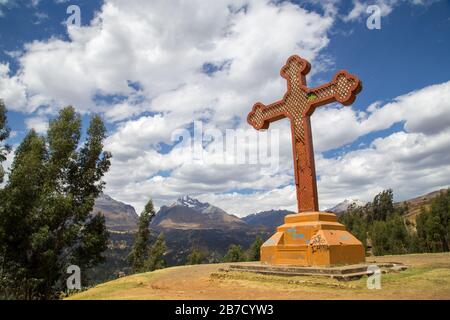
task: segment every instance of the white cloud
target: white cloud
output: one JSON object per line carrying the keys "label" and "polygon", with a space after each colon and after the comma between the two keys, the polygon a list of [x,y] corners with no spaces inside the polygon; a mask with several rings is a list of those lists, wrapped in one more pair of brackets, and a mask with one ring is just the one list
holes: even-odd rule
{"label": "white cloud", "polygon": [[37,7],[40,2],[40,0],[31,0],[29,4],[27,1],[15,0],[0,0],[0,18],[5,16],[5,14],[3,10],[1,10],[5,8],[10,9],[14,7],[18,7],[23,1],[27,6]]}
{"label": "white cloud", "polygon": [[38,116],[35,117],[32,117],[25,119],[25,123],[28,130],[33,129],[38,133],[45,134],[48,128],[48,119],[44,117]]}
{"label": "white cloud", "polygon": [[[297,209],[295,188],[291,185],[267,191],[257,192],[249,194],[243,194],[234,192],[225,194],[204,194],[198,197],[202,201],[211,203],[223,209],[229,213],[234,214],[241,217],[251,213],[262,211],[285,209],[295,212]],[[254,205],[258,203],[258,207]]]}
{"label": "white cloud", "polygon": [[[366,113],[359,113],[349,107],[319,109],[312,118],[315,147],[318,152],[340,147],[368,133],[375,132],[388,128],[398,122],[403,122],[405,130],[375,140],[367,146],[345,153],[341,156],[329,159],[324,158],[320,153],[316,154],[316,168],[318,176],[319,197],[321,209],[328,208],[348,197],[369,201],[377,192],[392,187],[398,200],[406,199],[450,184],[450,117],[450,82],[434,85],[400,96],[385,104],[377,103],[367,108]],[[169,203],[181,194],[192,194],[241,216],[251,213],[274,208],[295,209],[295,194],[292,183],[292,162],[288,121],[281,121],[270,128],[280,130],[280,168],[274,175],[264,176],[258,167],[232,165],[226,166],[202,165],[188,162],[181,150],[176,148],[169,153],[160,154],[155,149],[140,156],[126,157],[115,162],[107,179],[108,192],[141,208],[149,196],[154,197],[158,206]],[[140,140],[139,135],[130,134],[130,138],[117,139],[123,144],[133,136]],[[239,193],[232,191],[241,189],[255,190],[249,193]],[[159,174],[160,170],[171,171],[167,177]],[[142,173],[149,173],[150,179]]]}
{"label": "white cloud", "polygon": [[[173,111],[189,116],[193,112],[217,105],[216,117],[225,122],[236,116],[242,116],[248,103],[258,96],[273,98],[282,93],[283,83],[276,72],[290,53],[297,52],[312,60],[328,42],[326,33],[334,19],[309,12],[291,3],[274,4],[268,1],[239,2],[228,0],[216,1],[214,7],[202,1],[177,2],[157,1],[132,1],[110,0],[105,2],[97,17],[86,27],[69,27],[70,42],[54,38],[28,43],[20,60],[21,69],[18,74],[29,95],[27,110],[34,110],[44,103],[57,108],[71,103],[81,111],[99,111],[99,105],[95,97],[99,95],[131,95],[134,91],[128,84],[128,80],[139,83],[147,103],[117,105],[108,115],[110,120],[123,120],[124,111],[129,112],[136,106],[139,113],[145,111]],[[209,76],[202,72],[203,63],[228,62],[228,68]],[[104,106],[100,106],[100,111],[105,111]]]}
{"label": "white cloud", "polygon": [[430,136],[418,133],[397,132],[385,138],[377,139],[369,148],[350,152],[340,158],[334,159],[324,159],[319,157],[317,164],[321,178],[319,184],[319,190],[322,207],[330,207],[349,195],[368,201],[378,192],[384,189],[393,188],[396,198],[401,200],[450,185],[450,138],[450,128],[437,134]]}
{"label": "white cloud", "polygon": [[14,156],[14,152],[17,146],[12,146],[12,150],[6,155],[6,159],[4,162],[0,163],[0,167],[2,167],[3,171],[5,173],[4,178],[2,183],[0,183],[0,188],[3,188],[6,184],[8,180],[8,174],[10,169],[13,162]]}
{"label": "white cloud", "polygon": [[[356,111],[348,107],[330,107],[320,108],[312,115],[312,124],[315,141],[315,145],[316,151],[324,151],[336,148],[348,143],[352,142],[359,137],[372,132],[387,129],[396,123],[405,121],[405,131],[428,134],[442,131],[450,126],[450,114],[449,110],[450,92],[450,81],[445,83],[429,86],[419,90],[397,97],[391,102],[387,103],[381,107],[379,103],[375,103],[368,107],[365,112]],[[333,128],[332,133],[328,128]]]}
{"label": "white cloud", "polygon": [[9,73],[10,73],[9,64],[4,64],[0,63],[0,96],[4,101],[8,109],[15,110],[22,110],[26,104],[26,94],[25,87],[20,81],[18,76],[10,76]]}
{"label": "white cloud", "polygon": [[36,12],[34,15],[36,19],[33,23],[37,25],[42,23],[45,20],[49,19],[49,18],[48,14],[47,14],[43,12]]}
{"label": "white cloud", "polygon": [[[181,1],[107,0],[89,26],[68,28],[69,42],[56,38],[28,43],[18,58],[20,69],[12,76],[7,65],[0,65],[0,93],[9,109],[33,114],[26,120],[27,126],[45,130],[45,117],[65,105],[73,105],[81,112],[102,112],[108,120],[118,122],[118,127],[106,141],[106,148],[113,153],[112,167],[107,176],[107,192],[117,199],[131,203],[140,210],[149,197],[153,197],[158,207],[185,193],[192,194],[239,215],[275,208],[295,208],[295,194],[292,184],[292,159],[289,127],[286,120],[273,124],[270,129],[280,129],[280,168],[276,174],[262,175],[258,166],[229,165],[204,165],[192,163],[182,147],[162,151],[161,141],[170,145],[172,132],[179,128],[188,128],[194,120],[206,119],[205,126],[222,130],[233,127],[246,128],[245,118],[253,103],[258,100],[267,103],[280,99],[285,90],[285,82],[277,73],[287,57],[295,52],[312,61],[314,73],[325,63],[318,58],[321,51],[329,43],[328,35],[337,11],[331,2],[326,2],[324,15],[307,11],[290,2],[217,0],[211,5],[203,1]],[[319,179],[319,194],[322,208],[326,208],[347,197],[369,200],[376,192],[386,187],[394,187],[399,198],[415,195],[448,183],[448,160],[446,155],[449,125],[450,81],[400,96],[389,103],[376,102],[363,113],[348,107],[330,107],[317,110],[312,119]],[[324,159],[320,152],[343,146],[366,134],[388,128],[397,122],[405,122],[405,131],[378,139],[368,146],[332,159]],[[386,15],[395,7],[397,1],[379,1]],[[212,75],[202,72],[204,65],[215,66],[216,70]],[[363,11],[357,8],[348,19],[357,19]],[[213,143],[205,149],[207,153],[217,144]],[[247,193],[234,192],[241,189],[251,190]]]}

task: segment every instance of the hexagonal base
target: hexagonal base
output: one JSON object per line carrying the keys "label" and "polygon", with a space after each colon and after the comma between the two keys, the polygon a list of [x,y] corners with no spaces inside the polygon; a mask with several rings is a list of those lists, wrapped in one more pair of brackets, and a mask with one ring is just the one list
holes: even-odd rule
{"label": "hexagonal base", "polygon": [[346,230],[344,225],[338,223],[336,215],[332,213],[320,212],[307,212],[303,213],[287,215],[285,218],[285,223],[277,228],[277,232],[264,243],[261,247],[261,261],[271,264],[298,265],[299,266],[327,266],[353,264],[361,263],[365,261],[365,251],[362,243]]}

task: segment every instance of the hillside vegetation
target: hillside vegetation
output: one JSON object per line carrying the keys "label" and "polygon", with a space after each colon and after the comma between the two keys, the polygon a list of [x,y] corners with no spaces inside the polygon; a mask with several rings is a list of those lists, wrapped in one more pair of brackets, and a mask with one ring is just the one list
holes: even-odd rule
{"label": "hillside vegetation", "polygon": [[[339,221],[345,225],[349,231],[359,239],[371,254],[377,255],[430,252],[448,252],[450,244],[450,193],[446,190],[441,191],[432,197],[432,200],[425,198],[418,201],[393,204],[393,191],[389,189],[377,194],[372,201],[363,206],[350,206],[348,210],[339,217]],[[420,208],[420,214],[412,221],[406,217],[410,211],[412,206],[414,211]]]}

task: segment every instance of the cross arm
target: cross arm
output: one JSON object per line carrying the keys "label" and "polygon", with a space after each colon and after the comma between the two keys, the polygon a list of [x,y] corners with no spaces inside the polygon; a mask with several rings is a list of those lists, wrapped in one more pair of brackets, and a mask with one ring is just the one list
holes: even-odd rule
{"label": "cross arm", "polygon": [[268,128],[270,123],[277,120],[282,119],[286,117],[284,110],[284,101],[280,101],[274,103],[267,106],[259,102],[254,104],[252,111],[248,114],[247,118],[247,122],[251,125],[257,130],[266,129]]}
{"label": "cross arm", "polygon": [[353,103],[357,95],[362,89],[362,83],[355,75],[349,74],[346,70],[341,70],[335,74],[332,81],[324,85],[308,90],[307,95],[310,102],[310,106],[305,114],[310,115],[314,112],[315,108],[336,101],[346,106]]}

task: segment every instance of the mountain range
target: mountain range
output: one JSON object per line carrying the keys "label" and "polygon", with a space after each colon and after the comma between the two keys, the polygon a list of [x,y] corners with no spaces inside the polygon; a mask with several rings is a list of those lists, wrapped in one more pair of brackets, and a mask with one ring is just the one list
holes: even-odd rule
{"label": "mountain range", "polygon": [[[248,249],[258,235],[265,240],[275,231],[276,227],[283,224],[285,215],[292,213],[286,210],[273,210],[256,213],[240,218],[221,209],[211,204],[202,202],[189,196],[183,196],[167,206],[162,206],[150,223],[151,242],[162,232],[164,233],[167,247],[165,258],[168,265],[176,265],[185,264],[187,257],[194,247],[203,251],[209,262],[217,262],[224,255],[231,244],[239,245]],[[92,278],[99,282],[115,278],[119,272],[127,272],[127,258],[134,240],[134,233],[137,229],[139,217],[133,207],[103,194],[95,201],[94,212],[101,212],[105,217],[106,225],[110,233],[108,248],[105,254],[106,262],[90,271]],[[407,204],[409,209],[406,218],[414,218],[421,205],[427,206],[439,192],[437,191],[429,194],[396,204],[400,205]],[[328,210],[337,214],[341,214],[352,204],[359,206],[365,204],[357,200],[347,199]]]}
{"label": "mountain range", "polygon": [[[156,231],[179,230],[206,230],[221,229],[226,230],[235,229],[273,230],[284,221],[284,216],[293,212],[285,210],[275,210],[265,211],[253,214],[240,218],[235,215],[228,213],[222,209],[208,203],[204,203],[187,195],[181,197],[168,206],[162,206],[153,219],[150,225],[151,229]],[[105,216],[106,224],[109,231],[116,232],[133,232],[137,230],[139,218],[135,210],[132,206],[116,200],[103,193],[95,202],[93,212],[100,212]]]}
{"label": "mountain range", "polygon": [[[273,231],[278,226],[282,224],[286,215],[293,213],[287,210],[272,210],[253,213],[241,218],[227,212],[220,208],[208,203],[204,203],[185,194],[168,206],[162,206],[153,219],[150,228],[159,232],[166,230],[203,230],[222,229],[226,230],[235,229],[245,229],[268,230]],[[100,212],[105,216],[107,228],[112,231],[133,232],[137,230],[139,217],[132,206],[116,200],[103,193],[95,202],[93,212]],[[442,189],[408,200],[396,203],[395,205],[408,205],[409,210],[406,216],[415,216],[419,210],[420,206],[428,204]],[[359,200],[349,198],[324,211],[336,213],[338,216],[347,210],[351,205],[364,207],[365,203]]]}

